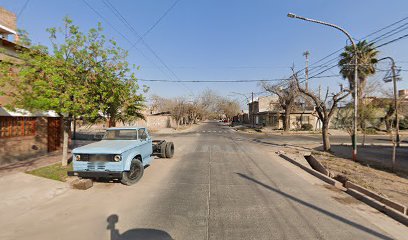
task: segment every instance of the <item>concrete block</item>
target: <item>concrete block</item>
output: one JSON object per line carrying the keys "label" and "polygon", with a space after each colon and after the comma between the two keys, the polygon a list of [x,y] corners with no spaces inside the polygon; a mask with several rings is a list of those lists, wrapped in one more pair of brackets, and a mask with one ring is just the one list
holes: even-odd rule
{"label": "concrete block", "polygon": [[402,213],[402,214],[406,214],[407,212],[407,207],[399,203],[395,202],[380,195],[357,184],[348,181],[345,183],[345,187],[353,189],[374,199],[388,206],[389,207],[394,209]]}
{"label": "concrete block", "polygon": [[330,176],[330,174],[328,170],[312,155],[308,155],[310,156],[305,156],[306,159],[313,169],[314,169],[327,176]]}
{"label": "concrete block", "polygon": [[407,226],[408,226],[408,216],[405,215],[399,212],[372,198],[363,194],[356,190],[349,188],[348,188],[346,192],[350,195],[359,200],[374,208],[383,213]]}
{"label": "concrete block", "polygon": [[81,190],[85,190],[91,188],[93,185],[93,181],[90,179],[76,179],[71,182],[71,184],[72,188]]}

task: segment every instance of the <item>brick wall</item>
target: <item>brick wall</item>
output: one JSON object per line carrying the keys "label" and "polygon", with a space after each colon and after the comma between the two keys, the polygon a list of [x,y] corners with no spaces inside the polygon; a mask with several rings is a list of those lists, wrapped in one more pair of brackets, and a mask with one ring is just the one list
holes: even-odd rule
{"label": "brick wall", "polygon": [[16,162],[43,155],[47,153],[47,119],[39,116],[36,120],[36,132],[35,136],[28,136],[5,138],[0,138],[0,165],[2,165]]}
{"label": "brick wall", "polygon": [[0,7],[0,24],[15,31],[17,30],[16,21],[16,14],[13,14],[15,13],[9,11],[2,7]]}

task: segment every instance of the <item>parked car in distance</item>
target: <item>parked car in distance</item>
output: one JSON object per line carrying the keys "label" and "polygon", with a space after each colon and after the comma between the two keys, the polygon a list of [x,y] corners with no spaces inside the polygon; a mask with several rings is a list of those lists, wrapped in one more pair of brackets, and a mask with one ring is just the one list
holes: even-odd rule
{"label": "parked car in distance", "polygon": [[146,128],[142,127],[123,127],[121,128],[108,128],[104,136],[101,141],[73,149],[73,171],[68,172],[68,176],[77,176],[83,178],[90,178],[119,179],[124,185],[132,185],[141,179],[143,175],[145,167],[151,163],[155,156],[163,158],[172,158],[174,154],[174,143],[163,140],[152,140]]}

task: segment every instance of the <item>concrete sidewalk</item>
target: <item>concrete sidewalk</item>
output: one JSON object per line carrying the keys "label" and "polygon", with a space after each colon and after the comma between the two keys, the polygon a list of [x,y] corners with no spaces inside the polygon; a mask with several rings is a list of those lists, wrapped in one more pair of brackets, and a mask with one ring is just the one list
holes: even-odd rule
{"label": "concrete sidewalk", "polygon": [[28,174],[22,173],[15,173],[0,177],[0,190],[1,194],[0,203],[0,222],[5,222],[10,218],[24,214],[42,204],[70,190],[69,185],[66,183],[43,178]]}
{"label": "concrete sidewalk", "polygon": [[[43,156],[25,160],[17,162],[10,164],[0,166],[0,177],[16,173],[22,173],[28,171],[34,170],[35,169],[53,164],[61,161],[62,153],[62,151],[57,151]],[[69,151],[69,157],[70,159],[72,155]]]}

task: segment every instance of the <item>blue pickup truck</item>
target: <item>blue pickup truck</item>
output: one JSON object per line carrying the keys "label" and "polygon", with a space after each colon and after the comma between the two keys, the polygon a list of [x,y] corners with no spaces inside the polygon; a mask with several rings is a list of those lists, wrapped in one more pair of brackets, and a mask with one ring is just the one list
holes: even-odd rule
{"label": "blue pickup truck", "polygon": [[73,149],[73,171],[68,172],[68,176],[77,176],[82,178],[105,179],[118,179],[124,184],[131,185],[140,180],[143,175],[144,168],[149,165],[155,156],[163,158],[172,158],[174,154],[174,143],[163,140],[152,140],[146,128],[142,127],[124,127],[120,128],[108,128],[101,141]]}

